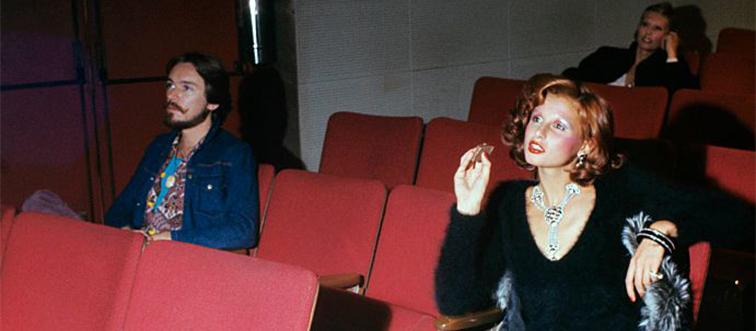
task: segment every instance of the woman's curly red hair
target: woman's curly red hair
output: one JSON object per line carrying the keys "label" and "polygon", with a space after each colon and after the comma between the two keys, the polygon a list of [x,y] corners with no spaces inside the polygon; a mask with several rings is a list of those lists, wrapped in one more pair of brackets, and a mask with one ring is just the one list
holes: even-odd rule
{"label": "woman's curly red hair", "polygon": [[581,165],[575,164],[569,173],[572,180],[582,185],[586,185],[590,183],[597,177],[621,166],[624,160],[623,156],[615,152],[613,148],[613,116],[612,111],[605,100],[581,84],[561,76],[549,74],[537,74],[529,79],[525,84],[521,94],[517,100],[515,108],[511,110],[511,119],[504,124],[502,135],[504,143],[510,146],[510,157],[519,165],[529,170],[536,168],[526,162],[524,151],[524,135],[533,109],[543,104],[548,95],[559,96],[570,100],[575,107],[579,117],[584,140],[588,142],[590,149]]}

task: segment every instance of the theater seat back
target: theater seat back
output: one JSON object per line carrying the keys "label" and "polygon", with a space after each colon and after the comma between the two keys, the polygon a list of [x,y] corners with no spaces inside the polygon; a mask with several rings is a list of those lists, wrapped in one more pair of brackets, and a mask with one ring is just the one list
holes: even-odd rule
{"label": "theater seat back", "polygon": [[0,205],[0,269],[2,265],[2,256],[4,255],[7,244],[8,239],[10,234],[16,211],[14,207],[7,205]]}
{"label": "theater seat back", "polygon": [[434,118],[427,126],[418,172],[416,186],[435,189],[447,192],[453,192],[453,176],[459,165],[460,157],[469,149],[481,143],[486,143],[495,147],[490,159],[492,163],[491,174],[488,189],[492,188],[499,181],[517,179],[525,179],[534,177],[531,173],[516,165],[509,155],[509,148],[502,143],[500,127],[476,123],[472,123],[446,118]]}
{"label": "theater seat back", "polygon": [[129,330],[309,330],[318,289],[317,278],[312,272],[302,268],[177,242],[159,241],[148,245],[137,269],[135,283],[124,329]]}
{"label": "theater seat back", "polygon": [[606,100],[613,111],[615,136],[623,138],[644,139],[659,138],[663,126],[668,99],[668,93],[665,87],[635,87],[631,88],[594,83],[585,83],[588,88]]}
{"label": "theater seat back", "polygon": [[423,120],[418,117],[400,117],[371,115],[348,112],[336,112],[329,119],[321,157],[320,173],[339,176],[381,180],[388,188],[401,184],[413,184],[423,129]]}
{"label": "theater seat back", "polygon": [[716,93],[698,90],[683,89],[675,92],[671,101],[666,136],[672,140],[685,143],[704,144],[745,149],[754,149],[754,132],[756,128],[756,102],[753,94],[744,95]]}
{"label": "theater seat back", "polygon": [[275,175],[275,168],[270,164],[266,164],[262,163],[258,165],[258,179],[259,201],[259,208],[260,231],[263,225],[262,222],[264,218],[270,192],[272,188],[273,183]]}
{"label": "theater seat back", "polygon": [[298,170],[284,170],[277,175],[271,196],[264,228],[257,251],[256,257],[302,266],[314,271],[319,275],[326,275],[346,273],[357,273],[367,276],[370,266],[387,193],[384,185],[376,180],[338,177]]}
{"label": "theater seat back", "polygon": [[729,27],[720,30],[717,41],[716,53],[723,53],[752,58],[756,57],[756,31],[752,29],[745,29]]}
{"label": "theater seat back", "polygon": [[15,220],[3,264],[2,275],[2,330],[120,330],[125,318],[127,303],[144,236],[131,232],[46,214],[22,213]]}
{"label": "theater seat back", "polygon": [[700,85],[702,90],[715,93],[736,94],[752,94],[756,93],[756,60],[752,57],[746,57],[733,54],[723,53],[714,53],[707,56],[701,67],[700,78]]}
{"label": "theater seat back", "polygon": [[752,203],[756,203],[756,166],[756,152],[748,150],[743,150],[714,146],[706,146],[706,176],[721,188]]}
{"label": "theater seat back", "polygon": [[386,211],[374,263],[373,271],[366,290],[367,296],[428,314],[438,316],[434,298],[434,274],[446,228],[449,222],[449,211],[456,198],[451,193],[412,186],[398,186],[391,191],[387,204]]}
{"label": "theater seat back", "polygon": [[692,298],[692,309],[694,321],[697,320],[700,309],[703,296],[703,293],[708,273],[711,255],[711,245],[707,242],[699,242],[689,247],[690,270],[689,275]]}
{"label": "theater seat back", "polygon": [[492,77],[481,77],[475,83],[470,107],[468,117],[469,122],[477,123],[494,126],[501,126],[506,118],[509,116],[510,110],[514,108],[517,97],[521,95],[522,88],[526,81],[520,80]]}

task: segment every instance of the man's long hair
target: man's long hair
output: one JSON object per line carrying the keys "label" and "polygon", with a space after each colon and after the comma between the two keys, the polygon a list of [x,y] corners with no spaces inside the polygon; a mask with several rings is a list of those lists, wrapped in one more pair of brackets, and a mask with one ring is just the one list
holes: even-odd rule
{"label": "man's long hair", "polygon": [[220,60],[210,55],[194,52],[189,52],[170,59],[166,65],[166,74],[169,74],[173,67],[181,63],[191,63],[204,81],[205,85],[205,95],[206,99],[209,104],[217,104],[220,106],[212,112],[213,120],[218,122],[221,125],[231,110],[231,96],[229,86],[229,77]]}

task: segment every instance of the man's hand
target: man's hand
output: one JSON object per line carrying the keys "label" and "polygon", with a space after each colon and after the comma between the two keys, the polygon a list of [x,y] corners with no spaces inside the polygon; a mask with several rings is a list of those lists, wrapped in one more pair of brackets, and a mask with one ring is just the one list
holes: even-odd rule
{"label": "man's hand", "polygon": [[171,233],[171,231],[164,231],[150,237],[152,241],[153,240],[172,240]]}

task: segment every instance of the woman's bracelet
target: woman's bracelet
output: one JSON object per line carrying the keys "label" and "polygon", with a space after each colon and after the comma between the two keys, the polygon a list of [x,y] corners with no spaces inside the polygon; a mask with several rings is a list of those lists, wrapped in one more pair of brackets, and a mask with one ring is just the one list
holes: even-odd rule
{"label": "woman's bracelet", "polygon": [[638,244],[644,239],[648,239],[655,242],[663,247],[667,252],[667,253],[672,254],[676,247],[674,240],[660,231],[647,227],[643,228],[637,236]]}

